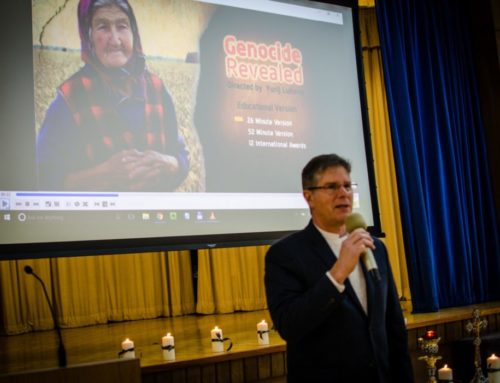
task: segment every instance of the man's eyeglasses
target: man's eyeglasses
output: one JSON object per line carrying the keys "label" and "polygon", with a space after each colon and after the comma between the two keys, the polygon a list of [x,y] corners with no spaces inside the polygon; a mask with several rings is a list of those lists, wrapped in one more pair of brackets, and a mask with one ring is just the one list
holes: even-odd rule
{"label": "man's eyeglasses", "polygon": [[351,193],[353,190],[357,185],[356,183],[352,183],[348,182],[348,183],[341,184],[335,183],[330,183],[320,186],[315,186],[309,187],[306,189],[311,191],[315,190],[324,190],[329,194],[336,194],[342,187],[347,193]]}

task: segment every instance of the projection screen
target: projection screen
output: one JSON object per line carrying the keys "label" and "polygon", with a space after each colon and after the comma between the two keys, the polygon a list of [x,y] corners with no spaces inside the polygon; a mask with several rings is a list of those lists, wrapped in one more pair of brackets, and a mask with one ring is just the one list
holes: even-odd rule
{"label": "projection screen", "polygon": [[[0,167],[0,248],[2,259],[125,252],[160,249],[187,249],[226,246],[264,244],[304,227],[311,216],[302,196],[300,174],[308,159],[323,153],[337,153],[351,161],[355,211],[362,213],[373,232],[380,233],[380,226],[361,66],[356,2],[327,2],[251,0],[247,1],[129,0],[130,9],[112,22],[95,9],[77,22],[78,1],[23,0],[1,4],[3,60],[0,118],[2,160]],[[117,48],[103,47],[98,37],[114,32]],[[128,49],[120,34],[128,31]],[[123,55],[126,65],[117,64]]]}

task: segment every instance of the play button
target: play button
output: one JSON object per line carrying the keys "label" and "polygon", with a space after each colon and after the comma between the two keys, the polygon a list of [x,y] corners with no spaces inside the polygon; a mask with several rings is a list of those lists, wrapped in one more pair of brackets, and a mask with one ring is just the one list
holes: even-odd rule
{"label": "play button", "polygon": [[0,203],[2,205],[0,205],[2,210],[8,210],[10,207],[10,203],[8,199],[2,199]]}

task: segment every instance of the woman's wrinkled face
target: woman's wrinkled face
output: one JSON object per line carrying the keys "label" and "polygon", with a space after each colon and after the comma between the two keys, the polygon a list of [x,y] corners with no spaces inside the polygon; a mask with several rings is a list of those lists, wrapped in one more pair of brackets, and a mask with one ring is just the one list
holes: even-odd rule
{"label": "woman's wrinkled face", "polygon": [[114,5],[97,9],[92,19],[91,26],[91,39],[94,51],[98,59],[102,65],[108,68],[116,68],[124,66],[130,59],[133,54],[133,35],[129,17],[118,7]]}

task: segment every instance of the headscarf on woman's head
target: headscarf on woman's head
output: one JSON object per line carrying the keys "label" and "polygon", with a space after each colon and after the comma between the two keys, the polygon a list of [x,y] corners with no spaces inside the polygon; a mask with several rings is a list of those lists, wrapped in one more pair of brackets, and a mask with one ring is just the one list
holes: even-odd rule
{"label": "headscarf on woman's head", "polygon": [[102,70],[104,69],[96,55],[93,48],[91,38],[91,34],[92,18],[98,8],[111,6],[116,6],[128,16],[133,34],[133,55],[127,66],[127,70],[135,74],[140,73],[144,70],[145,62],[139,33],[136,19],[132,8],[127,0],[80,0],[78,7],[78,16],[79,32],[81,43],[81,59],[86,63],[91,64]]}

